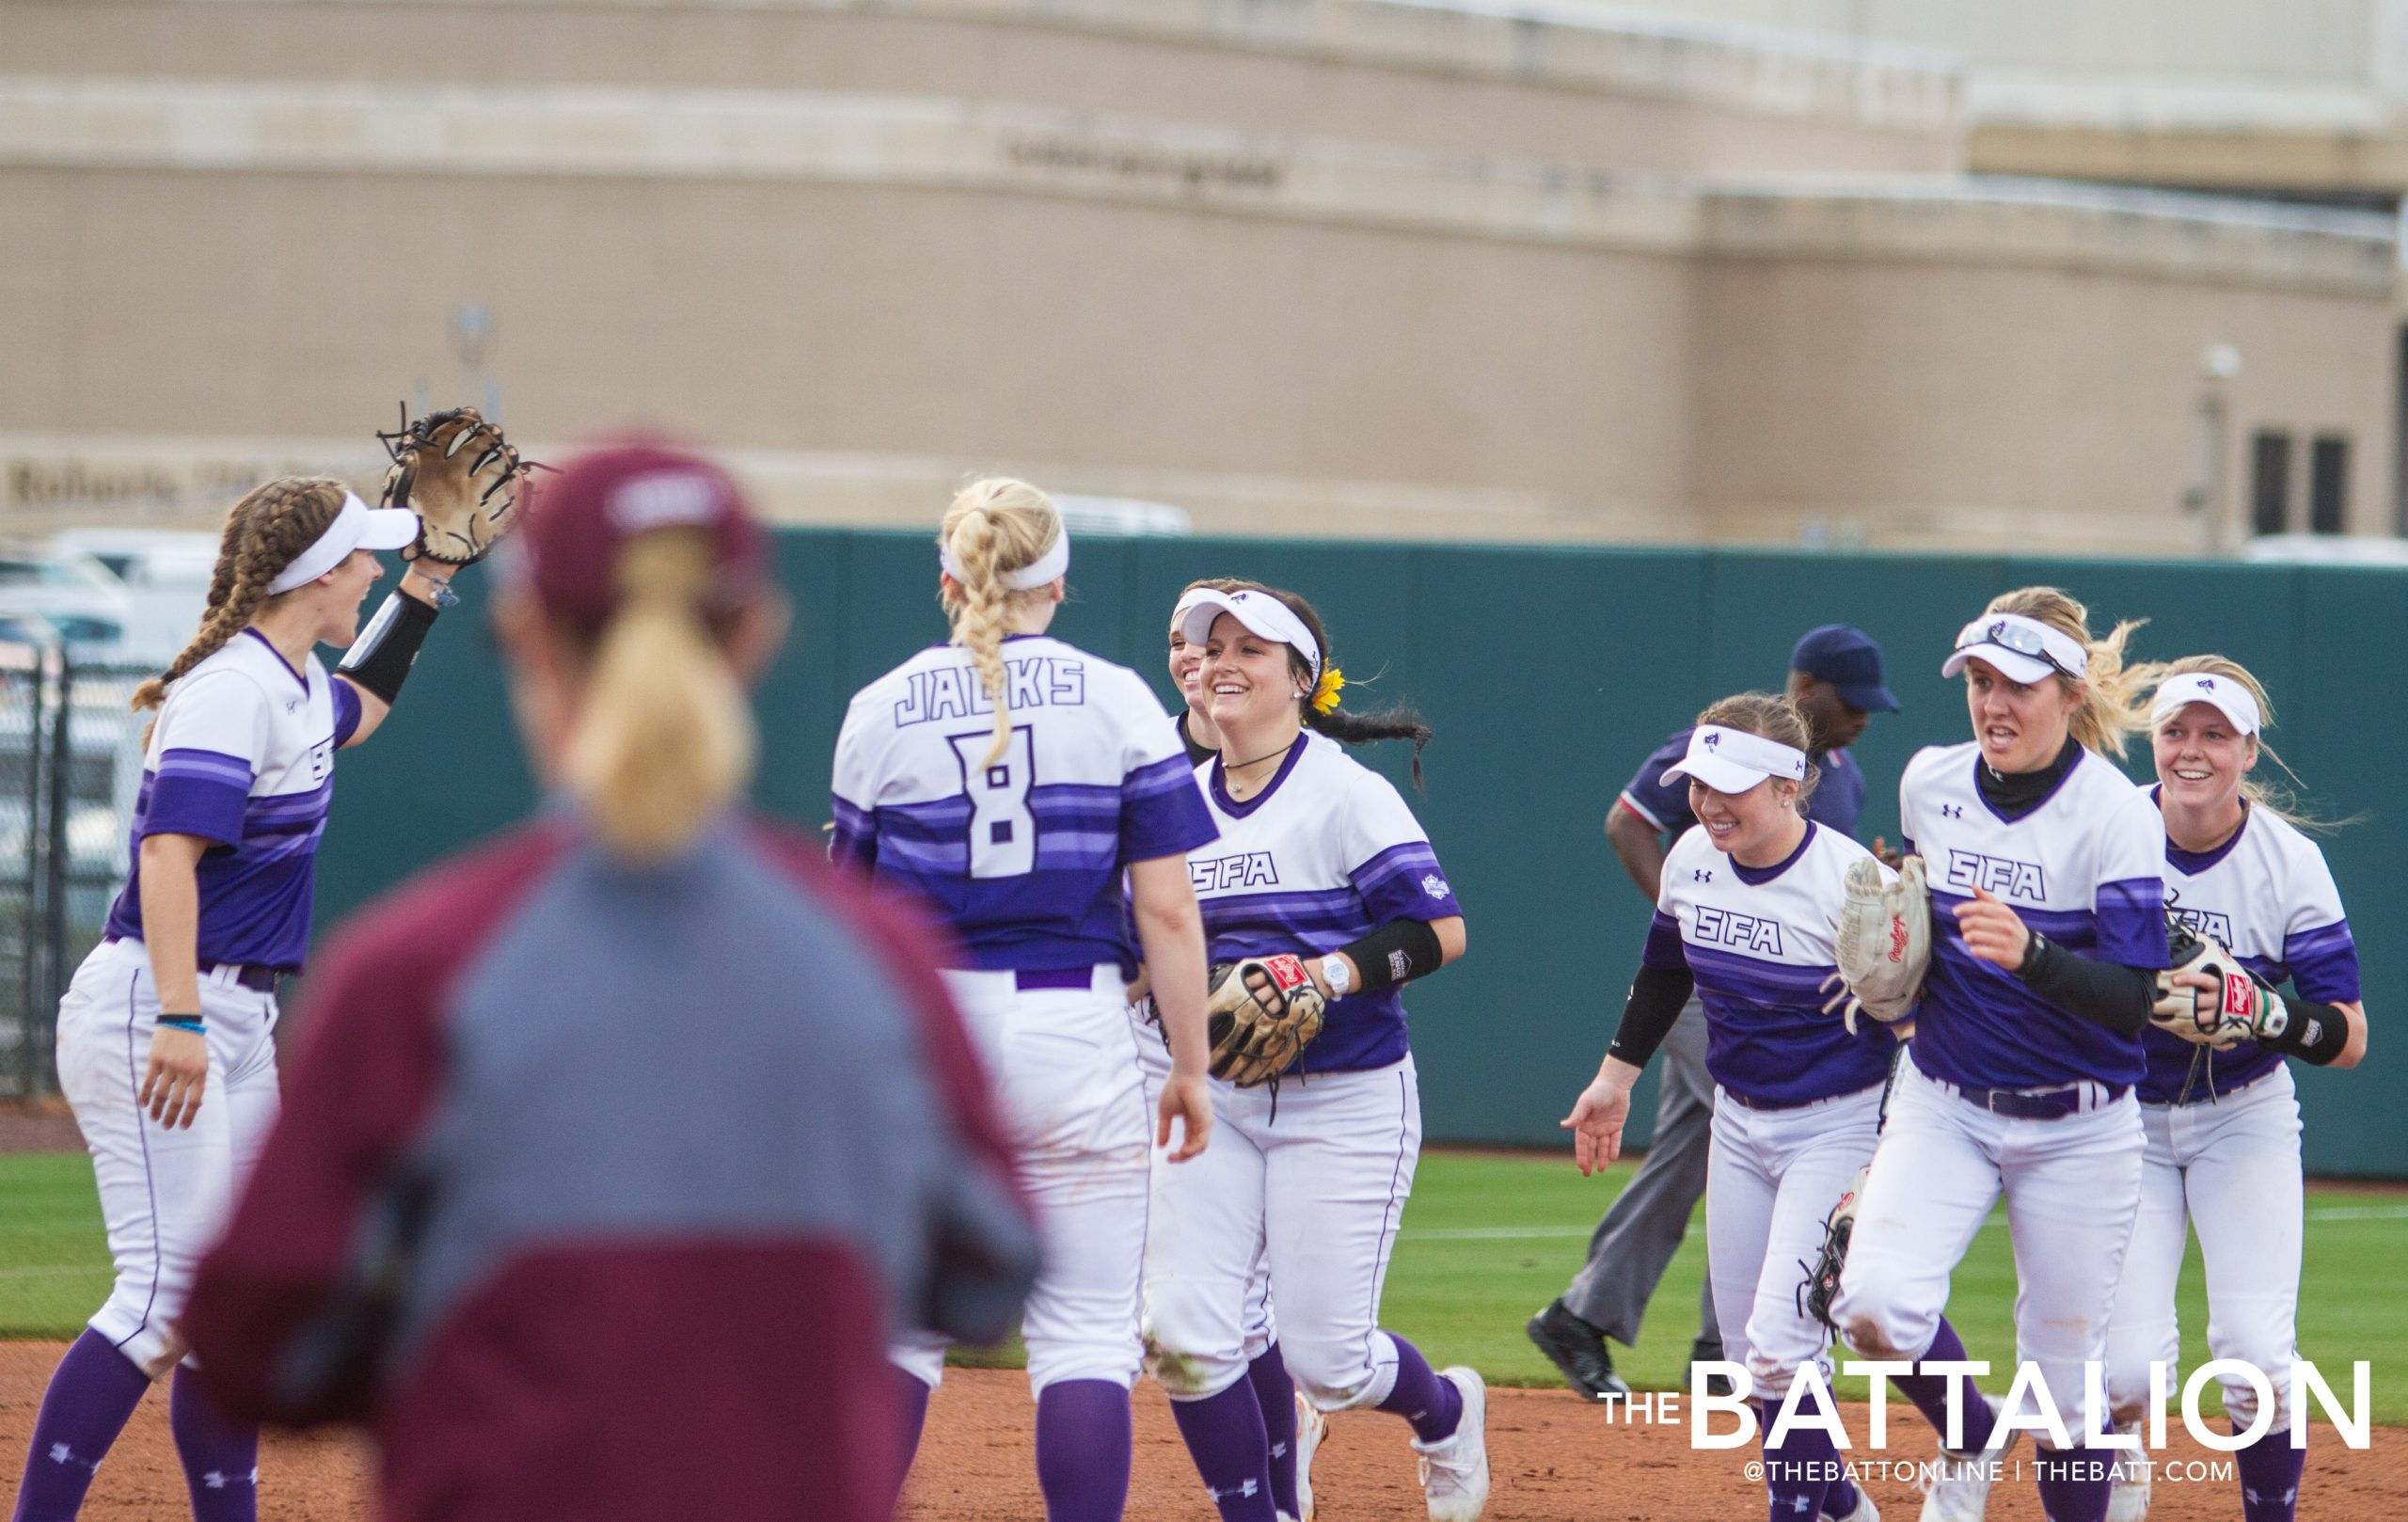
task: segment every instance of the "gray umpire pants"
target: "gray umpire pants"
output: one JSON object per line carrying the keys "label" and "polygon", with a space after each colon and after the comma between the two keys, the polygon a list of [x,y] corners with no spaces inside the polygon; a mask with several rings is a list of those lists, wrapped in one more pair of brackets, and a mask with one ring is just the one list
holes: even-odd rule
{"label": "gray umpire pants", "polygon": [[[1692,995],[1659,1049],[1662,1078],[1653,1142],[1639,1169],[1605,1214],[1591,1239],[1588,1260],[1561,1299],[1575,1315],[1627,1346],[1636,1343],[1648,1302],[1684,1237],[1694,1207],[1706,1188],[1715,1086],[1704,1067],[1707,1038],[1703,1006]],[[1700,1338],[1718,1344],[1720,1340],[1709,1278],[1701,1293]]]}

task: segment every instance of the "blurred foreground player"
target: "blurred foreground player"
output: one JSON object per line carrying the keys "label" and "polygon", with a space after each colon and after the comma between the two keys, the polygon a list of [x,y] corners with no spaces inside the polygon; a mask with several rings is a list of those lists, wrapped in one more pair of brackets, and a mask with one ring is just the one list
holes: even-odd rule
{"label": "blurred foreground player", "polygon": [[383,1511],[388,1518],[882,1518],[899,1480],[899,1417],[882,1352],[890,1326],[920,1324],[987,1340],[1007,1328],[1034,1271],[1034,1237],[968,1045],[919,933],[827,875],[816,844],[746,817],[738,803],[754,746],[741,683],[764,667],[784,627],[764,537],[721,471],[684,453],[633,445],[577,461],[530,510],[517,573],[496,606],[520,724],[538,771],[566,801],[536,823],[439,866],[366,912],[330,955],[310,993],[321,1015],[280,1121],[223,1244],[205,1260],[185,1325],[228,1411],[290,1422],[362,1419],[382,1444]]}

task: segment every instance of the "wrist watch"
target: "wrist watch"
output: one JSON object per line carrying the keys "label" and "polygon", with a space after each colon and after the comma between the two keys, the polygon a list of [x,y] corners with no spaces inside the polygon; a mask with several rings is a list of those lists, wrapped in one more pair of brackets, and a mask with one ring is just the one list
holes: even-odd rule
{"label": "wrist watch", "polygon": [[1342,998],[1347,994],[1352,985],[1351,974],[1343,956],[1334,953],[1323,958],[1319,965],[1322,978],[1332,999]]}

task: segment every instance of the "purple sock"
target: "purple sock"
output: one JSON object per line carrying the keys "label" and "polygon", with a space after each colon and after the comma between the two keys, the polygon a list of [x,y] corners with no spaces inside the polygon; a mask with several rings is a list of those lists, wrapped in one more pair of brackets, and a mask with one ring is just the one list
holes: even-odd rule
{"label": "purple sock", "polygon": [[1454,1435],[1462,1415],[1462,1396],[1453,1383],[1436,1374],[1420,1352],[1405,1340],[1387,1333],[1399,1358],[1393,1389],[1378,1408],[1404,1416],[1413,1426],[1418,1437],[1425,1443],[1435,1443]]}
{"label": "purple sock", "polygon": [[[2297,1497],[2305,1467],[2305,1449],[2292,1447],[2290,1431],[2270,1432],[2234,1453],[2235,1467],[2242,1491],[2244,1522],[2290,1522],[2296,1512]],[[2233,1423],[2235,1435],[2243,1429],[2240,1423]]]}
{"label": "purple sock", "polygon": [[257,1522],[259,1428],[226,1420],[211,1404],[198,1378],[188,1369],[180,1367],[174,1374],[169,1403],[171,1431],[185,1470],[196,1522]]}
{"label": "purple sock", "polygon": [[[1242,1381],[1204,1400],[1171,1402],[1173,1415],[1200,1477],[1223,1522],[1274,1522],[1276,1502],[1260,1399],[1250,1381]],[[1292,1500],[1293,1470],[1291,1451],[1289,1472]]]}
{"label": "purple sock", "polygon": [[1036,1441],[1037,1467],[1049,1522],[1120,1522],[1129,1486],[1133,1446],[1130,1391],[1116,1381],[1066,1379],[1048,1386],[1038,1397]]}
{"label": "purple sock", "polygon": [[932,1389],[928,1385],[900,1369],[894,1369],[894,1373],[902,1421],[902,1462],[907,1472],[914,1457],[922,1435]]}
{"label": "purple sock", "polygon": [[1830,1503],[1834,1479],[1843,1467],[1838,1449],[1827,1432],[1791,1427],[1777,1449],[1769,1442],[1770,1419],[1779,1413],[1777,1407],[1764,1419],[1764,1454],[1770,1506],[1769,1522],[1811,1522],[1832,1510]]}
{"label": "purple sock", "polygon": [[1278,1510],[1291,1516],[1298,1515],[1295,1388],[1275,1341],[1249,1364],[1247,1378],[1260,1408],[1270,1456],[1270,1480],[1273,1500]]}
{"label": "purple sock", "polygon": [[[1947,1389],[1952,1382],[1962,1382],[1964,1389],[1963,1447],[1957,1451],[1973,1452],[1988,1448],[1992,1433],[1993,1410],[1987,1399],[1979,1394],[1963,1375],[1948,1376],[1918,1373],[1892,1376],[1892,1384],[1922,1412],[1944,1442],[1947,1434],[1946,1416]],[[1943,1316],[1933,1342],[1917,1362],[1947,1362],[1966,1360],[1967,1353],[1959,1336]]]}
{"label": "purple sock", "polygon": [[141,1371],[98,1333],[87,1328],[69,1349],[52,1376],[33,1430],[24,1476],[13,1514],[14,1522],[66,1522],[75,1516],[97,1468],[150,1384]]}
{"label": "purple sock", "polygon": [[2036,1486],[2048,1522],[2104,1522],[2111,1498],[2115,1453],[2112,1451],[2055,1450],[2038,1446],[2034,1456]]}

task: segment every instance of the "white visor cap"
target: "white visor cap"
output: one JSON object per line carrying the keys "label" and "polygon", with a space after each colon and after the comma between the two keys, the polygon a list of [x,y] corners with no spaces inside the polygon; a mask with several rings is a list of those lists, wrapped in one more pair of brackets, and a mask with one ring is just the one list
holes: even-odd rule
{"label": "white visor cap", "polygon": [[1244,627],[1263,639],[1291,646],[1303,655],[1316,683],[1322,669],[1321,650],[1307,626],[1284,603],[1269,594],[1249,589],[1229,593],[1199,588],[1181,600],[1180,614],[1182,637],[1192,644],[1206,642],[1212,625],[1223,612],[1235,617]]}
{"label": "white visor cap", "polygon": [[341,509],[321,536],[300,554],[270,583],[271,595],[293,591],[336,569],[354,550],[394,551],[416,542],[420,531],[420,518],[408,509],[370,509],[356,494],[346,491]]}
{"label": "white visor cap", "polygon": [[2243,682],[2205,673],[2186,673],[2167,679],[2157,688],[2152,706],[2152,729],[2190,703],[2206,703],[2225,715],[2242,736],[2255,736],[2262,726],[2262,712]]}
{"label": "white visor cap", "polygon": [[1770,777],[1802,782],[1807,773],[1807,756],[1800,750],[1760,736],[1718,725],[1700,725],[1692,732],[1685,757],[1661,774],[1666,778],[1687,777],[1723,794],[1742,794]]}
{"label": "white visor cap", "polygon": [[1966,625],[1957,637],[1954,650],[1942,664],[1942,677],[1955,677],[1971,659],[1980,658],[2014,682],[2030,685],[2054,674],[2080,680],[2086,676],[2087,652],[2082,643],[2041,621],[2012,613],[1988,613]]}

